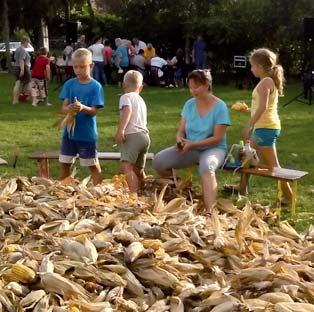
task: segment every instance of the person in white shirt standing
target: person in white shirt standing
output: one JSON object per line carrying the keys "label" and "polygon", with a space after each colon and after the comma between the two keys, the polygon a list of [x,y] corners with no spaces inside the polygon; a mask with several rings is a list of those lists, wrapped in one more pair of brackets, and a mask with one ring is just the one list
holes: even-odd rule
{"label": "person in white shirt standing", "polygon": [[147,47],[145,42],[144,42],[140,40],[139,39],[138,37],[134,37],[132,40],[135,51],[135,54],[138,54],[140,49],[145,50],[146,46]]}
{"label": "person in white shirt standing", "polygon": [[116,142],[120,145],[121,154],[120,163],[120,170],[125,176],[131,193],[137,193],[139,187],[145,178],[145,174],[144,170],[146,161],[146,157],[150,144],[149,132],[147,126],[147,108],[143,98],[139,95],[143,87],[143,76],[139,71],[131,70],[125,74],[123,81],[123,89],[125,93],[120,98],[119,106],[120,112],[120,119],[118,128],[115,137]]}
{"label": "person in white shirt standing", "polygon": [[93,78],[103,85],[107,84],[106,77],[104,71],[104,59],[103,55],[104,45],[101,43],[102,39],[99,35],[94,38],[94,44],[88,47],[88,48],[92,53],[92,60],[94,64],[93,70],[92,73]]}

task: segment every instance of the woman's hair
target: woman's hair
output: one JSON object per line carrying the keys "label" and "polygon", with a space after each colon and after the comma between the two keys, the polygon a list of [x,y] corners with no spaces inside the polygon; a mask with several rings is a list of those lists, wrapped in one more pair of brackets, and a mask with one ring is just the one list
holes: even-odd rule
{"label": "woman's hair", "polygon": [[93,39],[93,44],[97,43],[101,38],[99,35],[96,35]]}
{"label": "woman's hair", "polygon": [[122,39],[120,38],[115,38],[115,42],[116,46],[123,44],[122,43]]}
{"label": "woman's hair", "polygon": [[184,53],[183,49],[179,48],[178,48],[176,52],[176,57],[183,58],[184,57]]}
{"label": "woman's hair", "polygon": [[47,55],[48,52],[46,48],[45,47],[41,47],[39,50],[39,55]]}
{"label": "woman's hair", "polygon": [[143,80],[143,76],[139,71],[133,70],[129,70],[125,75],[123,80],[123,84],[128,87],[135,89],[140,88],[138,87],[142,86]]}
{"label": "woman's hair", "polygon": [[24,36],[22,37],[20,42],[23,44],[25,43],[29,43],[30,42],[30,38],[28,36]]}
{"label": "woman's hair", "polygon": [[124,45],[126,47],[130,46],[132,43],[130,40],[126,39],[122,39],[122,45]]}
{"label": "woman's hair", "polygon": [[76,50],[75,50],[72,55],[72,59],[87,59],[91,64],[92,62],[92,55],[91,51],[85,48],[80,48]]}
{"label": "woman's hair", "polygon": [[188,75],[187,79],[187,83],[189,83],[190,80],[192,80],[198,84],[204,85],[209,84],[209,88],[208,86],[209,91],[212,91],[212,77],[210,71],[211,70],[206,69],[202,70],[198,69],[199,70],[194,70]]}
{"label": "woman's hair", "polygon": [[285,81],[283,68],[281,65],[277,64],[277,55],[273,52],[266,48],[259,48],[261,49],[256,49],[251,52],[250,57],[250,61],[256,64],[261,65],[264,70],[273,80],[276,88],[277,88],[279,95],[283,96],[283,86]]}

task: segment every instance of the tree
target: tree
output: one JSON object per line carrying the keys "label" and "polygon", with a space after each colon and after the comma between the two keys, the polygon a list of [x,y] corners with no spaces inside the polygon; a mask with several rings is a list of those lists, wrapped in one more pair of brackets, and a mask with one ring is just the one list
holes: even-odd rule
{"label": "tree", "polygon": [[10,50],[9,41],[10,43],[9,35],[10,33],[9,24],[8,9],[7,0],[4,0],[3,3],[3,17],[4,25],[3,30],[5,42],[6,52],[6,65],[9,69],[9,72],[11,69],[11,61]]}
{"label": "tree", "polygon": [[[40,20],[43,18],[48,21],[55,17],[63,21],[70,20],[73,15],[83,22],[87,34],[97,33],[112,38],[117,36],[130,38],[138,36],[145,40],[150,41],[166,54],[174,52],[176,48],[185,46],[188,56],[192,39],[199,33],[203,34],[213,57],[213,65],[219,70],[227,69],[232,62],[233,54],[246,54],[255,47],[266,46],[279,52],[284,66],[293,72],[300,70],[302,55],[308,50],[314,49],[303,44],[303,17],[308,16],[314,16],[314,1],[302,0],[208,0],[114,0],[42,0],[38,1],[28,0],[8,0],[10,25],[12,30],[16,27],[24,28],[28,31],[33,29],[33,39],[38,42]],[[94,3],[97,7],[97,11],[93,9]]]}
{"label": "tree", "polygon": [[41,32],[42,18],[47,22],[56,16],[60,16],[62,18],[66,21],[69,21],[71,18],[71,14],[72,10],[80,10],[85,4],[90,3],[90,0],[42,0],[38,1],[28,0],[10,0],[8,3],[8,14],[12,31],[16,27],[25,29],[29,33],[31,34],[33,42],[38,49],[40,41],[42,43],[42,30]]}

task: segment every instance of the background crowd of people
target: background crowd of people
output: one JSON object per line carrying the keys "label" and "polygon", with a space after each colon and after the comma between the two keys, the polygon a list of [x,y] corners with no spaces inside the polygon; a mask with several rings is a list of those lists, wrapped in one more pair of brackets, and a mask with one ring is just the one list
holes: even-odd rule
{"label": "background crowd of people", "polygon": [[15,52],[15,62],[13,66],[13,72],[16,77],[16,80],[13,91],[13,105],[24,99],[20,97],[32,97],[33,106],[37,106],[38,102],[43,101],[46,105],[50,105],[48,101],[47,81],[55,75],[59,76],[60,84],[64,75],[66,79],[76,76],[72,67],[72,56],[74,52],[80,48],[87,48],[92,54],[92,61],[94,65],[92,71],[92,77],[102,85],[117,83],[121,86],[125,74],[130,68],[139,71],[143,76],[143,84],[171,87],[180,87],[186,85],[188,73],[195,69],[202,69],[206,67],[206,45],[201,35],[198,36],[193,45],[192,53],[189,60],[185,59],[185,54],[182,48],[178,48],[173,55],[164,55],[162,49],[155,48],[152,43],[146,43],[137,37],[133,37],[132,40],[116,38],[113,45],[108,38],[101,38],[98,34],[94,37],[90,46],[86,42],[86,37],[82,33],[76,42],[68,41],[60,57],[56,57],[50,56],[48,51],[43,48],[40,49],[37,57],[32,59],[31,55],[27,52],[26,48],[30,40],[26,37],[22,38],[20,47]]}
{"label": "background crowd of people", "polygon": [[130,69],[134,69],[140,71],[144,78],[144,83],[155,85],[175,87],[185,85],[188,72],[195,68],[200,69],[205,68],[206,64],[206,45],[201,35],[198,36],[193,45],[191,60],[186,60],[184,52],[182,48],[178,48],[174,55],[165,55],[151,43],[147,43],[137,37],[133,37],[132,40],[117,38],[112,42],[106,38],[102,38],[98,35],[93,38],[91,45],[87,45],[85,35],[81,35],[76,43],[68,42],[63,52],[63,59],[66,66],[71,64],[71,56],[73,52],[79,48],[88,48],[92,53],[92,60],[95,65],[93,69],[92,77],[103,85],[116,82],[121,85],[124,74]]}

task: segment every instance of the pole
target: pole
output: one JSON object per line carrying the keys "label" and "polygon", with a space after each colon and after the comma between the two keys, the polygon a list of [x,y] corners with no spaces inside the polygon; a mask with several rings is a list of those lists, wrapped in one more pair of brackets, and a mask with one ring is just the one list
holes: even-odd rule
{"label": "pole", "polygon": [[41,18],[41,32],[40,30],[41,38],[41,42],[40,46],[41,46],[45,47],[49,52],[49,42],[48,27],[44,18]]}
{"label": "pole", "polygon": [[185,49],[185,63],[189,65],[191,63],[190,52],[191,52],[190,49],[191,31],[192,23],[188,21],[187,21],[183,23],[184,28],[185,46],[184,51]]}
{"label": "pole", "polygon": [[9,42],[10,42],[10,36],[9,38],[10,33],[9,22],[8,13],[8,9],[7,0],[4,0],[3,5],[3,17],[4,25],[3,30],[5,43],[6,51],[6,64],[9,71],[10,73],[12,65],[11,64],[11,58]]}

